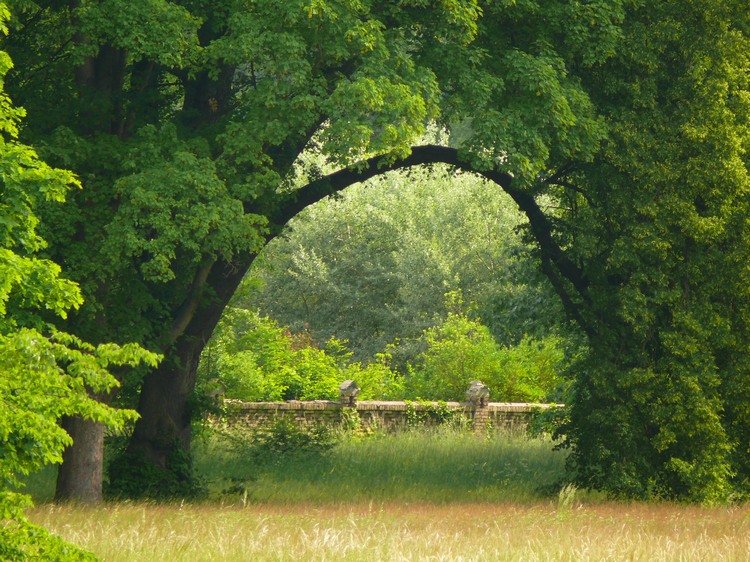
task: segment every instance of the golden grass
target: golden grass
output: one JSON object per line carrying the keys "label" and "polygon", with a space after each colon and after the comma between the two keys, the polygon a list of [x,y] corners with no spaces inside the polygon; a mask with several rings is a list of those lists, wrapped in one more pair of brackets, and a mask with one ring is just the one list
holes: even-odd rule
{"label": "golden grass", "polygon": [[92,551],[105,561],[185,561],[314,560],[555,561],[750,561],[750,507],[714,508],[637,504],[581,504],[574,501],[571,506],[550,502],[526,505],[477,503],[430,504],[426,503],[292,504],[260,504],[236,505],[202,504],[164,505],[121,503],[95,507],[43,505],[31,511],[31,519],[67,539]]}

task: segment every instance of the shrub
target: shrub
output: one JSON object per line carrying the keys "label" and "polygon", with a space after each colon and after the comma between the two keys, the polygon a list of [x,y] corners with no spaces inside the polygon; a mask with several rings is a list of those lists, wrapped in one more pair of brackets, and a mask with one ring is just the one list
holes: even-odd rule
{"label": "shrub", "polygon": [[175,446],[165,469],[158,467],[139,454],[126,451],[116,454],[110,462],[108,471],[110,479],[105,488],[106,496],[113,499],[140,499],[145,498],[158,500],[181,499],[198,499],[204,497],[208,491],[204,482],[197,478],[193,470],[193,464],[191,454]]}
{"label": "shrub", "polygon": [[418,357],[416,365],[410,365],[406,385],[406,395],[411,398],[439,399],[461,401],[465,399],[465,392],[472,380],[480,380],[489,386],[492,399],[498,401],[518,401],[541,402],[557,389],[561,382],[560,372],[563,367],[565,356],[561,340],[553,335],[537,341],[525,337],[517,346],[501,347],[494,340],[487,327],[461,313],[450,313],[443,324],[427,329],[422,336],[427,347]]}
{"label": "shrub", "polygon": [[276,464],[289,457],[300,457],[321,456],[335,445],[335,436],[332,429],[323,424],[316,424],[308,427],[297,424],[294,420],[284,417],[280,417],[272,424],[256,431],[252,436],[250,444],[250,451],[259,466]]}

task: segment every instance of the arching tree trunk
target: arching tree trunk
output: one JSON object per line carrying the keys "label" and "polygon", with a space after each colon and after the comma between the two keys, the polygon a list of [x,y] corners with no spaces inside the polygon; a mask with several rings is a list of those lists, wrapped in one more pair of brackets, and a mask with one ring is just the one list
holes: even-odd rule
{"label": "arching tree trunk", "polygon": [[[193,395],[200,356],[224,310],[256,256],[247,254],[234,263],[205,263],[197,270],[193,283],[181,306],[174,313],[172,325],[164,336],[164,360],[158,368],[147,374],[143,382],[138,407],[140,416],[129,444],[123,466],[113,466],[109,474],[114,488],[128,494],[170,493],[165,484],[152,482],[156,487],[149,491],[143,482],[128,490],[126,481],[134,478],[130,464],[143,463],[144,471],[134,477],[142,478],[144,474],[162,474],[172,484],[187,483],[191,476],[184,461],[190,449]],[[414,147],[411,156],[397,162],[384,164],[382,158],[373,158],[358,170],[346,169],[312,182],[298,191],[285,203],[274,207],[273,212],[255,211],[267,215],[274,228],[267,236],[268,241],[280,232],[280,228],[303,209],[354,184],[391,170],[430,163],[446,163],[471,171],[470,167],[462,163],[456,150],[437,146]],[[97,501],[101,498],[103,428],[82,420],[67,420],[66,424],[77,445],[68,451],[58,481],[58,498]],[[552,238],[550,224],[532,196],[512,188],[510,175],[483,171],[484,176],[499,185],[513,197],[529,218],[533,232],[539,244],[548,275],[552,272],[557,278],[556,288],[572,307],[586,298],[586,282],[581,273]]]}
{"label": "arching tree trunk", "polygon": [[[190,401],[195,386],[198,363],[205,341],[201,339],[184,336],[178,342],[168,358],[155,370],[149,373],[144,379],[139,399],[138,410],[141,416],[137,423],[128,448],[132,452],[142,455],[146,461],[161,469],[170,469],[170,456],[177,450],[189,451],[191,418]],[[209,337],[209,325],[204,328]],[[202,315],[198,315],[196,320],[200,321]]]}
{"label": "arching tree trunk", "polygon": [[[249,254],[242,263],[228,264],[215,264],[206,277],[198,273],[191,295],[176,314],[170,335],[175,340],[165,352],[165,358],[158,368],[148,373],[144,379],[139,398],[138,411],[140,415],[129,443],[126,454],[126,462],[137,464],[144,463],[147,467],[156,468],[170,484],[179,486],[189,482],[191,475],[184,461],[190,449],[193,398],[200,355],[217,324],[225,308],[255,257]],[[121,489],[118,478],[128,477],[126,471],[112,470],[109,475],[116,490]],[[206,295],[210,286],[211,297]],[[145,495],[151,495],[145,488]],[[165,488],[162,493],[170,493]]]}
{"label": "arching tree trunk", "polygon": [[[148,374],[143,382],[138,409],[140,416],[128,448],[128,462],[142,462],[180,480],[189,478],[190,474],[182,472],[183,452],[189,452],[191,432],[191,398],[195,389],[197,368],[201,353],[228,303],[255,257],[251,254],[238,264],[215,264],[207,275],[198,274],[190,296],[176,314],[172,331],[174,343],[165,353],[165,359],[159,368]],[[343,170],[311,183],[301,189],[284,205],[277,206],[274,213],[265,213],[276,227],[282,226],[303,209],[349,186],[390,170],[417,165],[441,162],[469,169],[459,161],[457,151],[445,147],[428,146],[415,148],[410,157],[383,167],[381,158],[371,159],[366,167],[356,170]],[[510,193],[528,217],[549,269],[553,269],[567,284],[578,301],[585,296],[586,285],[582,275],[551,237],[551,226],[531,196],[511,188],[511,176],[484,171],[485,176]],[[208,286],[211,290],[210,302],[206,303]],[[559,290],[567,290],[560,281],[557,285]],[[268,240],[278,233],[278,229],[267,236]]]}

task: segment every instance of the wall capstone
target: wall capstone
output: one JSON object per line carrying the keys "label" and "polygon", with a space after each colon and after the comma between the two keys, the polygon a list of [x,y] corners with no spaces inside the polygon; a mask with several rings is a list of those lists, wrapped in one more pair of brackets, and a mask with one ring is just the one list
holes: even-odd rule
{"label": "wall capstone", "polygon": [[360,389],[356,382],[352,380],[346,380],[339,385],[339,401],[344,405],[348,407],[355,407],[357,397],[360,391]]}

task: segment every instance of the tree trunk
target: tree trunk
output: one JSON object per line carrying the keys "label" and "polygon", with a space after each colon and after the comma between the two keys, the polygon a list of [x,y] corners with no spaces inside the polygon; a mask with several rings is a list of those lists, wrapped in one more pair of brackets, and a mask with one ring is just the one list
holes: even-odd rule
{"label": "tree trunk", "polygon": [[189,476],[180,471],[185,467],[176,466],[185,458],[179,453],[188,453],[190,448],[193,396],[200,356],[225,308],[255,257],[248,256],[241,264],[217,264],[208,276],[205,283],[214,291],[211,300],[192,314],[184,330],[169,350],[165,352],[165,358],[157,369],[148,373],[144,379],[139,398],[138,411],[141,416],[137,422],[127,450],[131,459],[139,457],[148,464],[181,479]]}
{"label": "tree trunk", "polygon": [[170,469],[170,457],[176,450],[189,451],[191,418],[190,404],[195,385],[198,363],[205,341],[183,336],[157,369],[147,374],[144,380],[139,398],[138,411],[141,416],[137,423],[128,448],[129,452],[141,454],[150,464],[165,470]]}
{"label": "tree trunk", "polygon": [[[102,44],[96,56],[85,57],[75,70],[75,82],[78,90],[80,131],[90,134],[119,130],[123,108],[122,94],[127,58],[127,51]],[[73,440],[73,444],[63,452],[63,464],[59,467],[55,496],[56,500],[90,503],[100,502],[102,498],[104,425],[76,416],[63,418],[61,424]],[[88,40],[79,32],[73,38],[77,45],[85,44]],[[80,6],[80,1],[72,1],[71,8]],[[96,397],[107,402],[110,398]]]}
{"label": "tree trunk", "polygon": [[104,425],[90,420],[86,420],[78,416],[62,418],[62,426],[74,440],[74,446],[68,447],[63,454],[63,463],[60,467],[58,473],[55,500],[60,501],[69,501],[73,500],[86,503],[94,503],[102,501],[103,457]]}

